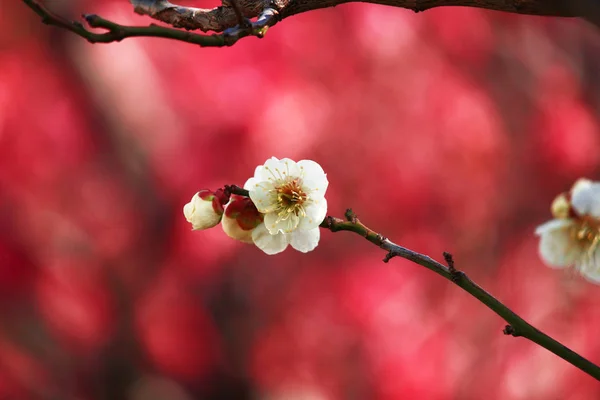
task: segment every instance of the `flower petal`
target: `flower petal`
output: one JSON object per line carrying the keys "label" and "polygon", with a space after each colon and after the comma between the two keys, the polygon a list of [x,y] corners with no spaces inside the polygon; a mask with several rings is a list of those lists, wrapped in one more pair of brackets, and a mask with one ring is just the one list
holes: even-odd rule
{"label": "flower petal", "polygon": [[297,164],[301,171],[301,176],[303,180],[303,185],[309,192],[315,191],[322,194],[320,195],[324,196],[328,186],[328,180],[325,173],[322,168],[319,164],[311,160],[300,160]]}
{"label": "flower petal", "polygon": [[301,171],[296,162],[288,158],[284,158],[280,160],[279,170],[285,179],[289,177],[294,178],[300,177]]}
{"label": "flower petal", "polygon": [[290,214],[286,219],[279,219],[278,213],[271,213],[265,214],[264,219],[264,223],[267,229],[271,234],[284,233],[289,233],[296,229],[301,221],[299,217],[294,214]]}
{"label": "flower petal", "polygon": [[290,235],[282,234],[271,235],[263,223],[255,228],[252,232],[252,239],[255,245],[260,249],[267,254],[271,255],[279,253],[283,251],[287,248],[290,239]]}
{"label": "flower petal", "polygon": [[596,284],[600,284],[600,251],[596,250],[594,253],[587,258],[578,266],[581,273],[587,280],[591,282]]}
{"label": "flower petal", "polygon": [[244,189],[249,190],[258,183],[258,180],[254,177],[250,177],[245,183],[243,187]]}
{"label": "flower petal", "polygon": [[[267,181],[258,182],[254,179],[253,186],[246,189],[249,190],[249,196],[252,201],[258,210],[262,213],[268,213],[274,211],[277,207],[277,195],[274,190],[273,182]],[[250,182],[252,178],[248,180]]]}
{"label": "flower petal", "polygon": [[324,198],[318,200],[314,200],[308,204],[304,209],[306,213],[305,217],[301,218],[298,228],[299,230],[304,231],[311,230],[319,226],[324,219],[327,213],[327,200]]}
{"label": "flower petal", "polygon": [[539,252],[541,257],[547,265],[552,267],[561,268],[573,265],[579,260],[582,255],[582,250],[580,246],[571,236],[570,228],[573,223],[573,220],[553,220],[537,228],[536,234],[540,235]]}
{"label": "flower petal", "polygon": [[534,233],[539,236],[548,232],[565,228],[570,227],[574,224],[574,221],[570,219],[553,219],[537,227]]}
{"label": "flower petal", "polygon": [[586,178],[579,178],[573,185],[571,189],[571,194],[573,194],[580,191],[588,189],[591,185],[592,181]]}
{"label": "flower petal", "polygon": [[287,180],[290,177],[300,177],[300,170],[298,167],[296,162],[288,158],[285,158],[280,160],[274,157],[270,158],[272,159],[267,160],[260,171],[256,170],[255,173],[255,177],[262,181],[279,182]]}
{"label": "flower petal", "polygon": [[231,218],[224,216],[221,221],[221,225],[223,230],[227,236],[236,240],[246,243],[253,243],[252,236],[252,230],[246,230],[242,229],[235,218]]}
{"label": "flower petal", "polygon": [[263,165],[260,165],[255,168],[254,177],[255,178],[258,180],[262,180],[262,177]]}
{"label": "flower petal", "polygon": [[585,215],[589,215],[600,219],[600,183],[590,181],[586,179],[579,179],[574,185],[572,189],[572,196],[571,203],[576,212],[581,216]]}
{"label": "flower petal", "polygon": [[188,222],[192,223],[192,219],[195,211],[195,205],[193,200],[183,206],[183,212],[184,216]]}
{"label": "flower petal", "polygon": [[304,231],[294,231],[291,235],[291,243],[292,247],[298,251],[305,253],[314,250],[317,246],[319,242],[320,238],[320,230],[318,227],[313,229]]}
{"label": "flower petal", "polygon": [[279,159],[273,157],[265,161],[264,165],[260,165],[256,167],[254,176],[259,182],[266,181],[274,181],[274,175],[269,171],[273,171],[279,164]]}
{"label": "flower petal", "polygon": [[318,184],[313,181],[305,180],[302,184],[302,189],[308,194],[308,198],[311,199],[318,200],[324,198],[327,189],[328,183],[322,184]]}

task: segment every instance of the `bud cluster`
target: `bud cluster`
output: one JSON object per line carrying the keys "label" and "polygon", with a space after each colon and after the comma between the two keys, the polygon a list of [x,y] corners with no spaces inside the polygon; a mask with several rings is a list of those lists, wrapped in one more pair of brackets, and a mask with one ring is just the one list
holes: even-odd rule
{"label": "bud cluster", "polygon": [[190,202],[183,207],[185,217],[195,230],[212,228],[220,223],[225,233],[230,237],[245,243],[252,243],[268,254],[277,254],[286,249],[288,245],[301,252],[312,251],[318,244],[320,237],[319,225],[325,217],[327,210],[327,202],[324,196],[328,186],[328,181],[325,173],[318,163],[308,160],[295,161],[285,158],[280,160],[274,157],[256,168],[254,176],[247,180],[243,188],[249,192],[249,197],[232,194],[227,190],[220,189],[216,191],[202,190],[195,194]]}

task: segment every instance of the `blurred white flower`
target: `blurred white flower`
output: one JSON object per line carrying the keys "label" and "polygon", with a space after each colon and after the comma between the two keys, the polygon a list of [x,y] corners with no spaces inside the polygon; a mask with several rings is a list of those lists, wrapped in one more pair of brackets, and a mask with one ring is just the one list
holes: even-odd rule
{"label": "blurred white flower", "polygon": [[184,215],[187,221],[192,224],[192,230],[199,230],[211,228],[217,225],[221,220],[224,210],[223,205],[229,200],[227,195],[220,189],[215,192],[208,190],[201,190],[194,195],[189,203],[186,204],[183,208]]}
{"label": "blurred white flower", "polygon": [[327,211],[327,203],[324,196],[328,186],[328,181],[325,173],[318,163],[308,160],[302,160],[297,163],[292,160],[285,158],[281,160],[274,157],[265,162],[264,166],[257,166],[254,176],[244,185],[249,191],[250,197],[260,212],[264,214],[264,223],[266,228],[272,236],[280,233],[287,234],[297,231],[305,232],[315,230],[324,219]]}
{"label": "blurred white flower", "polygon": [[595,283],[600,283],[600,183],[581,178],[574,185],[569,193],[559,195],[552,204],[552,212],[554,219],[536,228],[536,234],[540,236],[539,252],[543,260],[550,266],[560,268],[573,266],[577,270],[587,279]]}

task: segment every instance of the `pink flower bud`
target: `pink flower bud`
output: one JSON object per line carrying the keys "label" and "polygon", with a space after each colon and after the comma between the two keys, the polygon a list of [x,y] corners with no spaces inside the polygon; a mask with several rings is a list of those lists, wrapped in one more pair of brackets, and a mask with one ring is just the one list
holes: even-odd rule
{"label": "pink flower bud", "polygon": [[262,223],[263,219],[263,215],[257,210],[250,198],[237,196],[232,196],[232,200],[226,207],[222,221],[222,225],[223,229],[228,236],[246,243],[253,243],[252,236],[252,230]]}

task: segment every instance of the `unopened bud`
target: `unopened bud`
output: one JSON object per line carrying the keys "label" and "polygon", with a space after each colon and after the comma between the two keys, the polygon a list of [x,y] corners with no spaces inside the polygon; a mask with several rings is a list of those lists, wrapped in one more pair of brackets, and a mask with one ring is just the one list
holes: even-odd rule
{"label": "unopened bud", "polygon": [[231,201],[226,207],[222,221],[222,226],[225,233],[232,238],[247,243],[253,243],[252,234],[253,229],[263,221],[263,216],[256,208],[250,198],[237,196],[233,196]]}
{"label": "unopened bud", "polygon": [[228,196],[220,189],[214,192],[207,190],[201,190],[193,196],[190,202],[183,207],[183,212],[186,220],[192,224],[193,230],[199,230],[211,228],[217,225],[221,220],[224,210],[224,204],[226,204],[228,200]]}

